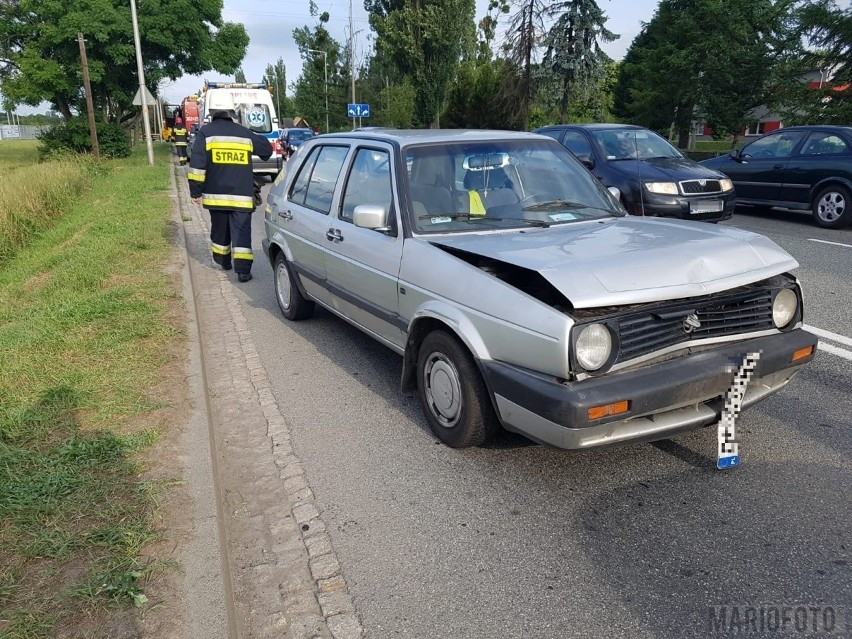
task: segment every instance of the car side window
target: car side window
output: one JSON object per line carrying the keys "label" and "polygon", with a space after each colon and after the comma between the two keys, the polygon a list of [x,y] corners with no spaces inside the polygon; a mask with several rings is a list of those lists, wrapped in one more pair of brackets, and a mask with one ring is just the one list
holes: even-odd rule
{"label": "car side window", "polygon": [[789,157],[803,136],[803,132],[781,132],[768,135],[753,142],[743,148],[742,157],[748,157],[759,158],[764,157],[768,158],[785,157]]}
{"label": "car side window", "polygon": [[835,134],[824,132],[812,132],[804,144],[801,155],[828,155],[847,154],[851,151],[849,145],[841,138]]}
{"label": "car side window", "polygon": [[299,172],[291,187],[288,198],[291,202],[304,205],[311,174],[322,147],[315,147],[303,163]]}
{"label": "car side window", "polygon": [[565,132],[565,136],[562,143],[570,151],[576,156],[580,156],[583,155],[591,157],[593,155],[590,143],[583,133],[576,131],[569,130]]}
{"label": "car side window", "polygon": [[349,149],[344,146],[328,146],[320,146],[319,154],[313,166],[307,186],[307,191],[304,202],[306,206],[325,214],[330,212],[333,195],[344,161]]}
{"label": "car side window", "polygon": [[389,153],[385,150],[362,148],[357,151],[348,176],[343,196],[339,216],[341,220],[352,223],[354,210],[356,206],[369,204],[383,207],[386,218],[390,223],[392,212],[392,192]]}
{"label": "car side window", "polygon": [[554,129],[556,130],[551,130],[539,131],[538,134],[553,138],[559,142],[562,134],[562,130]]}

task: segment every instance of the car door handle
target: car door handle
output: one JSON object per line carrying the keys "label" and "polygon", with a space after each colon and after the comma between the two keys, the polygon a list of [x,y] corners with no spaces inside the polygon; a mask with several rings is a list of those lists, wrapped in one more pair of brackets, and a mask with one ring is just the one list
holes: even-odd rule
{"label": "car door handle", "polygon": [[289,210],[285,211],[280,211],[279,209],[278,216],[280,217],[287,220],[292,220],[293,218],[292,214]]}
{"label": "car door handle", "polygon": [[330,241],[337,243],[342,242],[344,238],[343,239],[342,232],[338,229],[332,229],[327,230],[326,234],[326,238]]}
{"label": "car door handle", "polygon": [[785,165],[783,164],[777,164],[773,166],[773,169],[778,170],[783,169]]}

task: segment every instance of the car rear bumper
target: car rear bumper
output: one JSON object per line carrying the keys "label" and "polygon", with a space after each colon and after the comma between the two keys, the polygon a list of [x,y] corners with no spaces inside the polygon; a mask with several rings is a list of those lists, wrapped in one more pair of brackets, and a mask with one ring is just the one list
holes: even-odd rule
{"label": "car rear bumper", "polygon": [[[564,382],[501,362],[485,361],[481,364],[500,419],[507,429],[521,433],[536,441],[561,448],[578,449],[629,442],[661,439],[718,421],[724,405],[724,396],[732,384],[735,372],[747,354],[759,352],[760,356],[743,401],[743,407],[753,404],[784,386],[814,354],[792,363],[793,352],[817,344],[817,338],[803,330],[797,329],[791,332],[724,345],[636,369],[576,382]],[[629,401],[629,411],[621,415],[594,420],[588,419],[588,408]]]}
{"label": "car rear bumper", "polygon": [[280,154],[274,154],[267,160],[262,160],[256,156],[252,156],[252,164],[253,172],[258,173],[258,172],[265,173],[277,173],[282,168],[284,161]]}

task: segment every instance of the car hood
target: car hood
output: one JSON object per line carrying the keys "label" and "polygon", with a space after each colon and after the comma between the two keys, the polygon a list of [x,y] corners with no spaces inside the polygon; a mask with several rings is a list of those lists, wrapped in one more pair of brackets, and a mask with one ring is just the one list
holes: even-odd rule
{"label": "car hood", "polygon": [[719,227],[701,222],[688,222],[626,217],[604,220],[574,223],[543,229],[525,229],[521,231],[479,233],[429,238],[430,243],[459,250],[537,271],[570,300],[574,308],[589,308],[677,299],[716,293],[771,277],[798,267],[796,260],[766,237],[730,227]]}
{"label": "car hood", "polygon": [[693,179],[709,179],[725,177],[717,171],[687,158],[657,158],[646,160],[625,159],[610,162],[611,167],[629,177],[635,178],[641,174],[642,181],[679,181]]}

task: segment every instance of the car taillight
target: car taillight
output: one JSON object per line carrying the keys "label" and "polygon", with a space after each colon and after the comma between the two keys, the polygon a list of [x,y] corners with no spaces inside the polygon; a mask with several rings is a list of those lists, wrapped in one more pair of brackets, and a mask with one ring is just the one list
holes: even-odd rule
{"label": "car taillight", "polygon": [[274,140],[273,145],[274,152],[277,154],[281,154],[282,150],[281,142],[279,138],[278,140]]}

